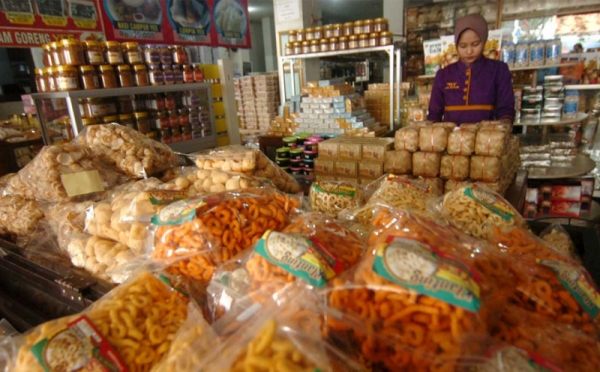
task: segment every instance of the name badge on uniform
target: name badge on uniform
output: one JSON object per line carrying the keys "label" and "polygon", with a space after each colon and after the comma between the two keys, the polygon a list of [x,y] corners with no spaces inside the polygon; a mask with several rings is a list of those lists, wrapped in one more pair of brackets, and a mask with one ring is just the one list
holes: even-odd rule
{"label": "name badge on uniform", "polygon": [[448,90],[455,90],[459,89],[459,87],[458,83],[454,82],[447,82],[446,85],[445,89]]}

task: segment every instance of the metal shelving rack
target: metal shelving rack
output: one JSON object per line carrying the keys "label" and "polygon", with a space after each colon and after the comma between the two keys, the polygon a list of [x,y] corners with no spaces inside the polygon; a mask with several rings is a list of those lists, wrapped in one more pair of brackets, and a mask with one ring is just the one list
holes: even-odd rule
{"label": "metal shelving rack", "polygon": [[[573,66],[576,64],[571,62],[572,63],[564,63],[548,65],[535,66],[517,67],[510,67],[509,70],[512,71],[527,71],[532,70],[536,71],[542,69],[554,68],[563,67]],[[421,79],[431,79],[435,78],[435,75],[420,75],[416,78]],[[537,73],[534,77],[534,81],[537,80]],[[575,88],[570,88],[573,89],[577,89]]]}
{"label": "metal shelving rack", "polygon": [[[396,49],[393,44],[387,46],[383,46],[346,50],[295,55],[284,56],[280,56],[278,65],[280,84],[280,94],[281,102],[286,102],[285,77],[284,72],[286,63],[289,63],[291,72],[294,72],[294,64],[299,60],[320,58],[335,57],[350,55],[380,53],[384,53],[388,54],[389,64],[390,100],[390,123],[399,123],[399,116],[394,119],[394,102],[396,102],[398,109],[398,115],[400,114],[400,97],[401,75],[401,57],[400,50]],[[290,79],[292,91],[295,92],[295,87],[294,78]],[[396,86],[396,92],[394,92],[394,86]]]}
{"label": "metal shelving rack", "polygon": [[47,124],[45,117],[42,113],[41,101],[48,99],[65,99],[65,100],[71,123],[73,134],[77,135],[83,128],[78,99],[114,97],[130,95],[134,95],[177,92],[184,91],[202,90],[206,93],[207,101],[207,105],[209,110],[211,125],[211,135],[182,142],[173,143],[168,145],[175,151],[185,153],[217,147],[215,120],[212,104],[212,97],[211,84],[207,83],[188,83],[182,84],[140,87],[86,90],[79,90],[64,92],[43,93],[33,94],[32,99],[34,100],[40,121],[44,143],[50,144],[50,140],[46,128]]}

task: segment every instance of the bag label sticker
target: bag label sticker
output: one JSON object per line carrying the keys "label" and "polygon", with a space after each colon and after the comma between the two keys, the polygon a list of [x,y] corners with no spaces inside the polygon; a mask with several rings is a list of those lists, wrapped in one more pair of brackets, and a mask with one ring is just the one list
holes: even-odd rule
{"label": "bag label sticker", "polygon": [[491,212],[497,215],[506,221],[510,220],[514,217],[514,213],[511,208],[509,204],[504,201],[500,199],[495,195],[474,186],[471,187],[467,187],[464,191],[464,195],[470,198],[487,209]]}
{"label": "bag label sticker", "polygon": [[319,193],[326,193],[343,196],[350,197],[354,197],[356,193],[356,188],[348,185],[339,184],[334,182],[320,181],[322,182],[315,182],[313,186],[315,191]]}

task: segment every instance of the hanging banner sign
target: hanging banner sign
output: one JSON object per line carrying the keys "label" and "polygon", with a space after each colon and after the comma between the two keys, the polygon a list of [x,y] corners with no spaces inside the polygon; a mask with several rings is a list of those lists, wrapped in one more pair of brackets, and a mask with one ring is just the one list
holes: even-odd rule
{"label": "hanging banner sign", "polygon": [[79,40],[95,39],[96,40],[104,40],[103,24],[100,17],[99,0],[0,0],[0,46],[32,47],[69,37]]}
{"label": "hanging banner sign", "polygon": [[154,0],[103,0],[103,17],[106,36],[107,40],[124,41],[136,41],[152,43],[157,43],[170,42],[165,38],[164,27],[165,21],[163,5],[166,1]]}
{"label": "hanging banner sign", "polygon": [[213,25],[211,14],[214,0],[167,0],[167,14],[171,28],[172,28],[173,42],[179,44],[212,45],[212,38],[211,29]]}
{"label": "hanging banner sign", "polygon": [[248,0],[215,0],[215,4],[213,10],[213,20],[215,24],[216,32],[216,46],[234,48],[251,48],[250,27],[250,23],[248,9]]}

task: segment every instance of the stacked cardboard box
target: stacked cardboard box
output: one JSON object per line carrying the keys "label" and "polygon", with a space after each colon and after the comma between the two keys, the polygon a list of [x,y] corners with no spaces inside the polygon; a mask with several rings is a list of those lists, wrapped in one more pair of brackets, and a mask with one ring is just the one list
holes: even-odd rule
{"label": "stacked cardboard box", "polygon": [[393,147],[394,140],[390,138],[335,138],[319,143],[318,149],[319,155],[315,160],[315,173],[318,180],[341,180],[364,184],[370,183],[384,174],[384,164],[386,156],[386,152],[391,151]]}
{"label": "stacked cardboard box", "polygon": [[[379,122],[390,127],[390,103],[392,99],[390,95],[390,84],[369,84],[368,89],[364,94],[367,111]],[[398,109],[396,101],[394,104],[394,117],[395,117]]]}
{"label": "stacked cardboard box", "polygon": [[267,73],[247,76],[240,78],[234,79],[235,92],[236,100],[238,104],[238,115],[240,118],[240,127],[244,129],[255,129],[268,130],[271,122],[277,115],[279,104],[279,85],[277,73]]}
{"label": "stacked cardboard box", "polygon": [[298,131],[298,124],[294,121],[298,118],[298,113],[291,113],[289,105],[285,105],[280,108],[280,115],[276,116],[273,120],[271,120],[269,129],[267,131],[267,135],[272,136],[279,136],[277,137],[289,136]]}

